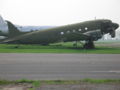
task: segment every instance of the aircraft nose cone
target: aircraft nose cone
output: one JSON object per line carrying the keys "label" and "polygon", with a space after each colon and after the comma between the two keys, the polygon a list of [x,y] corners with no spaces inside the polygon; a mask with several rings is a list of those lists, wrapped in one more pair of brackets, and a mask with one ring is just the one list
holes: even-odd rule
{"label": "aircraft nose cone", "polygon": [[113,28],[114,26],[116,30],[119,26],[119,24],[115,23],[113,23]]}

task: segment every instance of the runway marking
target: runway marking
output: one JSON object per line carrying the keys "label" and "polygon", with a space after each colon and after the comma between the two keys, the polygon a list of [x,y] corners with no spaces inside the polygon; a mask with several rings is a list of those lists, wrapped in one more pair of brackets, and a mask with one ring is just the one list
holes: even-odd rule
{"label": "runway marking", "polygon": [[120,73],[120,70],[112,70],[108,72],[115,73]]}
{"label": "runway marking", "polygon": [[112,70],[108,71],[87,71],[90,72],[96,72],[100,73],[101,72],[113,73],[119,73],[120,75],[120,70]]}

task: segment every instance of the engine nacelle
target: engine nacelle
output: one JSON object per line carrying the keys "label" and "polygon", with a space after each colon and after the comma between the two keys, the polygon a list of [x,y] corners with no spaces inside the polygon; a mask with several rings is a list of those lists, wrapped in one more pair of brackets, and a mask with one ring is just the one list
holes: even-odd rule
{"label": "engine nacelle", "polygon": [[101,38],[102,38],[102,34],[100,29],[96,29],[98,30],[89,31],[84,33],[85,35],[90,36],[91,39],[95,41]]}

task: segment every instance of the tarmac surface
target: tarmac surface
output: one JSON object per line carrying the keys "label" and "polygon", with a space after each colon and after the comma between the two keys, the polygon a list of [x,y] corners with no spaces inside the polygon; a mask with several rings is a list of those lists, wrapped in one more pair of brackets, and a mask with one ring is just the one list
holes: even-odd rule
{"label": "tarmac surface", "polygon": [[0,53],[0,79],[4,79],[13,80],[21,79],[40,80],[77,80],[85,78],[105,79],[120,79],[120,54],[47,54],[33,53],[35,54],[29,53],[20,53],[22,54],[16,53]]}

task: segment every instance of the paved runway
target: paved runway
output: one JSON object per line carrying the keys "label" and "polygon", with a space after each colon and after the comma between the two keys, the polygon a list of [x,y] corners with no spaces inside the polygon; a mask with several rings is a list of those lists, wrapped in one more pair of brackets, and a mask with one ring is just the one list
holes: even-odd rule
{"label": "paved runway", "polygon": [[37,53],[33,54],[28,54],[20,53],[22,54],[10,53],[0,53],[0,79],[6,79],[13,80],[20,79],[24,79],[43,80],[59,80],[57,79],[64,80],[77,80],[85,78],[94,78],[101,79],[101,78],[108,79],[106,78],[113,79],[120,79],[120,54],[41,54]]}

